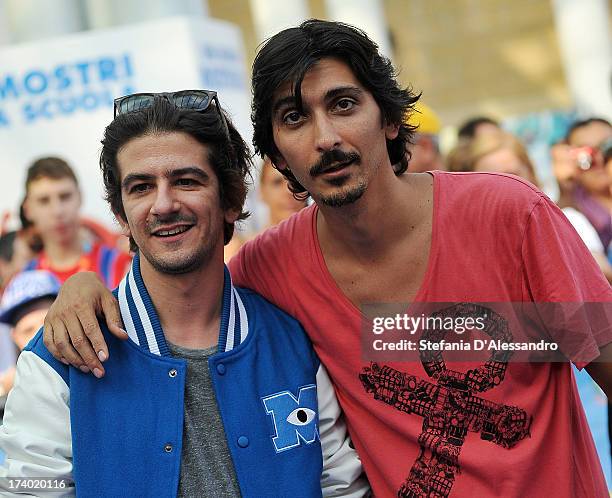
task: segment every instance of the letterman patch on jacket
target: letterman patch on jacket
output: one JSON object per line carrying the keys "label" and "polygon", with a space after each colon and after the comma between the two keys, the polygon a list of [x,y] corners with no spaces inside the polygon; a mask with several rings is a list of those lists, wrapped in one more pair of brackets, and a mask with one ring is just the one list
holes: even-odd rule
{"label": "letterman patch on jacket", "polygon": [[304,444],[311,444],[319,440],[317,407],[318,409],[316,385],[312,384],[299,388],[296,398],[291,391],[284,391],[261,398],[267,414],[271,416],[274,425],[275,433],[272,438],[275,450],[278,453],[298,447]]}

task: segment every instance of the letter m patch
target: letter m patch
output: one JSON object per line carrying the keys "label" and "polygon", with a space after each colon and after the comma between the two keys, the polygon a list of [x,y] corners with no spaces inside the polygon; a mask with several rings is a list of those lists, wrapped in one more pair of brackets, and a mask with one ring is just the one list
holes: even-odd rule
{"label": "letter m patch", "polygon": [[262,399],[267,414],[271,416],[275,430],[275,435],[271,438],[277,453],[299,447],[302,443],[307,444],[313,443],[319,439],[318,428],[318,407],[316,386],[312,384],[299,388],[296,398],[289,390],[267,396]]}

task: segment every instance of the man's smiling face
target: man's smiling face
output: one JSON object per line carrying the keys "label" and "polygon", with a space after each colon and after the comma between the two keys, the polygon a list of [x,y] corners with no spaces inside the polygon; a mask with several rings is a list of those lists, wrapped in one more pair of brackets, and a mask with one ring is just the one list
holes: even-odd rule
{"label": "man's smiling face", "polygon": [[178,274],[192,271],[200,267],[211,258],[214,253],[223,247],[223,220],[232,222],[236,215],[224,212],[221,206],[218,178],[209,162],[209,148],[185,132],[173,132],[160,134],[149,134],[130,140],[118,151],[117,158],[121,176],[121,196],[126,219],[119,219],[126,235],[131,235],[143,256],[158,272]]}
{"label": "man's smiling face", "polygon": [[385,140],[397,137],[398,129],[396,125],[383,125],[381,112],[371,93],[363,87],[346,64],[335,58],[325,58],[310,68],[304,77],[301,88],[302,110],[298,109],[296,100],[292,93],[292,82],[286,82],[276,91],[273,100],[272,124],[274,141],[280,156],[274,159],[280,170],[289,167],[297,179],[309,192],[317,203],[337,207],[355,202],[361,197],[379,168],[384,167],[391,168]]}

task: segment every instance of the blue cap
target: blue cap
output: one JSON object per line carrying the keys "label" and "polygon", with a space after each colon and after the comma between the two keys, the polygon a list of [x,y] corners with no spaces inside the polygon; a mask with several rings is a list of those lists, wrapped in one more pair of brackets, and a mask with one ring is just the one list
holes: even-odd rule
{"label": "blue cap", "polygon": [[61,284],[55,275],[45,270],[34,270],[21,272],[11,279],[4,291],[0,303],[0,322],[11,324],[14,315],[22,306],[26,305],[35,300],[45,297],[55,297],[59,292]]}

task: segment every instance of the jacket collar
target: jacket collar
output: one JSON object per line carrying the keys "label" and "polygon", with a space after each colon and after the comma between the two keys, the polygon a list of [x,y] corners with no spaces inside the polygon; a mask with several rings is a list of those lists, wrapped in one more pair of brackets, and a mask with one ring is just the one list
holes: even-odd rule
{"label": "jacket collar", "polygon": [[[120,283],[116,293],[119,302],[122,319],[130,340],[148,352],[162,356],[171,356],[157,313],[142,278],[140,270],[140,255],[136,253],[129,271]],[[245,306],[239,294],[233,285],[227,267],[224,267],[224,279],[223,298],[218,347],[218,352],[230,351],[235,348],[245,340],[248,334],[248,318]]]}

